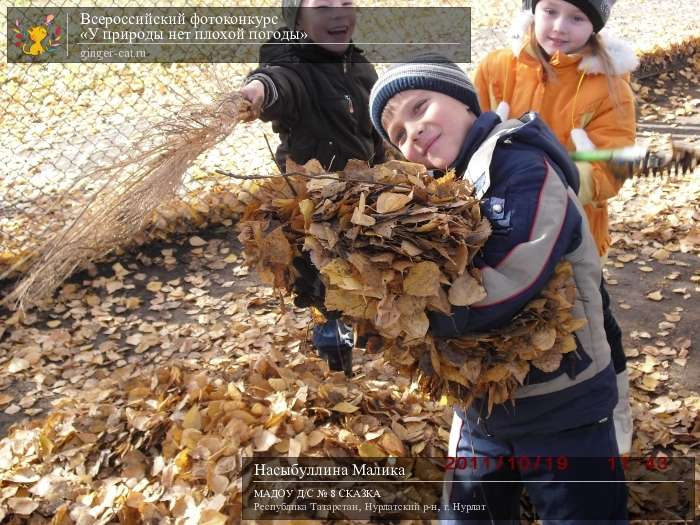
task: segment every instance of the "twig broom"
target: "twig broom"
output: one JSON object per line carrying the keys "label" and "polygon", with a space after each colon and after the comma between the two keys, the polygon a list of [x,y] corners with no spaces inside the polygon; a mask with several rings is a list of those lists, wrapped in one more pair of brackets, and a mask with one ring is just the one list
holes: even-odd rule
{"label": "twig broom", "polygon": [[[117,247],[123,245],[147,225],[157,207],[175,197],[184,175],[198,157],[228,136],[247,110],[247,102],[237,93],[216,96],[213,104],[188,104],[173,118],[159,123],[141,135],[135,142],[129,157],[108,167],[95,169],[92,174],[105,182],[95,193],[77,217],[56,236],[45,243],[38,258],[30,267],[26,276],[4,300],[24,310],[50,297],[54,290],[79,267],[104,256]],[[142,144],[154,145],[143,150]]]}

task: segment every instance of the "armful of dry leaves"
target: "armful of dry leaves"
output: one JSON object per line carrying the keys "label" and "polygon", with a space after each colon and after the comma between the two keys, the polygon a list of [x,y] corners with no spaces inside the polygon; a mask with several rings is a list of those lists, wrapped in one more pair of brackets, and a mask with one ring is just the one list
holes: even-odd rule
{"label": "armful of dry leaves", "polygon": [[315,160],[302,166],[289,163],[286,175],[263,181],[252,194],[240,223],[240,237],[248,262],[266,283],[290,294],[295,277],[292,259],[307,250],[325,283],[325,308],[340,311],[360,329],[375,331],[385,338],[384,357],[404,374],[417,379],[424,391],[439,399],[443,394],[467,407],[476,397],[488,396],[489,407],[511,399],[533,365],[546,372],[558,369],[563,355],[577,348],[572,333],[586,322],[571,318],[575,292],[570,264],[563,262],[538,298],[530,302],[506,329],[484,334],[468,334],[456,339],[440,339],[430,336],[428,310],[450,315],[453,307],[475,304],[486,296],[479,273],[471,261],[488,239],[492,230],[467,182],[455,179],[451,173],[437,180],[429,176],[423,166],[394,160],[372,168],[353,160],[343,172],[327,174]]}

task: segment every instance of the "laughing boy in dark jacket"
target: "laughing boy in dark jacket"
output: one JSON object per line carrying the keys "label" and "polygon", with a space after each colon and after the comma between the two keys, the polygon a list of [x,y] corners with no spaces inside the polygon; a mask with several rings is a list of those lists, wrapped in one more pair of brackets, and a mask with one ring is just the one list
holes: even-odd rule
{"label": "laughing boy in dark jacket", "polygon": [[[385,158],[382,138],[372,127],[368,110],[369,93],[377,78],[375,69],[351,41],[355,25],[355,14],[352,0],[283,0],[282,14],[289,29],[306,32],[307,38],[291,42],[271,41],[261,47],[259,67],[248,76],[242,93],[252,104],[251,120],[258,118],[271,124],[281,141],[274,158],[282,170],[288,157],[300,165],[315,158],[329,171],[341,171],[350,159],[364,160],[371,164],[384,162]],[[337,319],[313,328],[313,343],[320,355],[326,358],[332,370],[342,370],[351,375],[352,330]],[[307,259],[298,258],[294,264],[300,272],[297,288],[298,306],[323,305],[322,291],[314,290],[314,284],[320,282],[313,267]]]}
{"label": "laughing boy in dark jacket", "polygon": [[283,15],[290,29],[306,32],[307,39],[289,42],[271,41],[260,48],[260,67],[250,74],[242,91],[254,107],[253,115],[264,121],[271,121],[275,132],[279,134],[281,142],[276,154],[277,163],[283,167],[288,156],[300,165],[315,157],[328,171],[342,170],[349,159],[365,160],[372,164],[384,161],[383,141],[372,127],[368,111],[369,92],[377,78],[376,70],[350,40],[356,22],[351,0],[284,0]]}

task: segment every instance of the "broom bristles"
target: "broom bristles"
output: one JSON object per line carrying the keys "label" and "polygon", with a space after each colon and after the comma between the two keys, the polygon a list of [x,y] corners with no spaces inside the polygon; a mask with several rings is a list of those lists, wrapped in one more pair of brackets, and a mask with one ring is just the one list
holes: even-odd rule
{"label": "broom bristles", "polygon": [[[123,161],[117,162],[108,167],[92,170],[91,175],[106,181],[94,194],[76,218],[59,234],[44,244],[39,250],[39,257],[30,267],[26,276],[4,301],[24,310],[46,299],[77,269],[106,255],[117,247],[124,246],[144,227],[158,206],[174,198],[186,172],[200,155],[213,147],[231,133],[247,103],[238,93],[217,96],[212,104],[197,104],[184,107],[174,118],[160,122],[132,142],[132,151],[138,151]],[[139,145],[154,143],[144,151],[139,151]]]}

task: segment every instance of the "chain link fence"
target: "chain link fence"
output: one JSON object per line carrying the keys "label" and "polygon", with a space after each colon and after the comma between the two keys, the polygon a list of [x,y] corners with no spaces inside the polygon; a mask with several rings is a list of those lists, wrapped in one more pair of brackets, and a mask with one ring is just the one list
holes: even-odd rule
{"label": "chain link fence", "polygon": [[[109,165],[130,150],[134,136],[157,121],[172,117],[176,108],[185,104],[206,100],[219,90],[236,90],[250,68],[251,64],[6,64],[6,54],[0,77],[0,112],[3,129],[0,150],[3,161],[0,168],[0,274],[7,276],[22,269],[22,265],[44,242],[61,230],[79,213],[103,182],[90,174],[96,167]],[[216,185],[231,186],[234,182],[213,174],[214,166],[233,172],[268,172],[272,167],[262,135],[266,132],[274,144],[274,135],[260,123],[237,128],[225,141],[205,155],[188,172],[179,196],[189,201]],[[129,7],[154,6],[154,2],[132,3]],[[3,32],[14,22],[3,19]],[[78,3],[65,2],[62,7],[78,7]]]}

